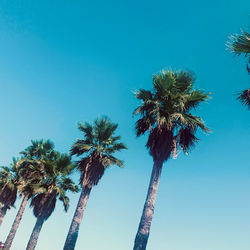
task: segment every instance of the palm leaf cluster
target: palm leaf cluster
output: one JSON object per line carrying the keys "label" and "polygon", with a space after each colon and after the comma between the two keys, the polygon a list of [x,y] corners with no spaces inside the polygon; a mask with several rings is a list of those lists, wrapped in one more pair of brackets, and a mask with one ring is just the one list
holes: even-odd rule
{"label": "palm leaf cluster", "polygon": [[186,153],[188,153],[198,139],[196,138],[195,133],[199,127],[204,131],[208,133],[209,129],[204,124],[200,117],[190,114],[191,110],[199,106],[200,103],[206,101],[210,95],[200,90],[193,90],[194,77],[189,71],[175,71],[169,70],[167,71],[163,71],[153,77],[153,90],[151,91],[141,89],[135,93],[136,98],[141,101],[141,105],[134,110],[135,115],[139,114],[141,118],[136,123],[136,130],[137,136],[140,136],[148,131],[149,133],[147,144],[150,154],[153,156],[154,160],[163,161],[167,160],[170,156],[172,152],[175,159],[176,158],[178,146]]}
{"label": "palm leaf cluster", "polygon": [[229,49],[237,55],[246,54],[244,55],[248,56],[250,52],[250,34],[244,31],[242,31],[242,34],[236,34],[231,36],[230,38],[230,42],[228,42],[227,47],[228,45]]}
{"label": "palm leaf cluster", "polygon": [[[242,54],[245,55],[248,59],[247,70],[250,75],[250,34],[244,31],[242,31],[242,34],[236,34],[230,37],[230,41],[227,45],[230,50],[238,56]],[[240,100],[242,104],[247,106],[250,110],[250,88],[247,89],[238,94],[238,98],[236,99]]]}
{"label": "palm leaf cluster", "polygon": [[238,95],[237,99],[240,100],[243,105],[246,105],[250,110],[250,88],[247,89],[243,91]]}
{"label": "palm leaf cluster", "polygon": [[47,220],[54,210],[56,204],[57,198],[63,202],[64,208],[66,212],[69,206],[69,199],[65,192],[69,191],[74,192],[78,192],[78,187],[74,183],[72,179],[68,177],[73,171],[74,167],[71,163],[70,157],[66,154],[61,154],[57,151],[53,151],[53,153],[48,153],[48,158],[43,160],[43,167],[44,171],[43,176],[43,181],[41,185],[41,191],[31,199],[31,207],[33,207],[34,216],[43,220]]}
{"label": "palm leaf cluster", "polygon": [[78,126],[79,130],[83,133],[85,139],[78,139],[73,145],[71,149],[71,154],[78,156],[84,155],[77,163],[77,166],[81,173],[80,181],[82,186],[87,186],[91,189],[95,184],[96,186],[103,175],[106,168],[113,165],[123,166],[123,162],[114,156],[112,154],[123,149],[126,149],[126,147],[123,143],[119,142],[121,136],[115,136],[114,133],[118,126],[118,125],[111,122],[107,117],[96,119],[93,125],[86,122],[84,123],[79,123]]}
{"label": "palm leaf cluster", "polygon": [[0,200],[1,208],[5,207],[5,208],[9,209],[14,206],[16,200],[17,194],[17,186],[16,184],[18,180],[15,172],[15,168],[14,163],[13,165],[9,167],[3,166],[1,167],[0,174]]}

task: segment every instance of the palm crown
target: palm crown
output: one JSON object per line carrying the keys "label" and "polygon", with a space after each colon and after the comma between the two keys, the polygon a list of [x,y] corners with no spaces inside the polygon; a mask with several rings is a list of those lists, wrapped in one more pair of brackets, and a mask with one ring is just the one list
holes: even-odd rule
{"label": "palm crown", "polygon": [[26,160],[13,158],[13,161],[10,167],[1,167],[0,176],[0,202],[9,208],[14,205],[17,196],[17,192],[19,192],[20,196],[25,195],[31,196],[36,193],[40,191],[40,182],[41,180],[33,164]]}
{"label": "palm crown", "polygon": [[19,176],[20,176],[19,181],[20,185],[19,186],[20,193],[29,194],[30,197],[40,192],[43,188],[42,186],[46,180],[48,176],[49,171],[52,171],[51,161],[52,163],[56,156],[54,149],[54,145],[51,141],[47,140],[31,140],[31,146],[27,147],[24,151],[20,152],[21,158],[17,162],[16,166],[16,170]]}
{"label": "palm crown", "polygon": [[[230,50],[237,55],[245,54],[244,55],[249,58],[248,59],[247,70],[250,75],[250,66],[249,68],[250,60],[250,34],[246,32],[242,31],[242,34],[236,34],[230,37],[232,39],[231,40],[227,45]],[[250,88],[247,89],[238,94],[238,100],[240,100],[242,104],[247,106],[250,110]]]}
{"label": "palm crown", "polygon": [[3,166],[1,167],[0,176],[0,203],[2,206],[6,206],[9,210],[12,205],[13,207],[16,200],[17,194],[17,184],[18,180],[17,175],[15,169],[16,164],[16,160],[14,158],[11,166],[9,167]]}
{"label": "palm crown", "polygon": [[21,153],[23,157],[23,158],[33,160],[46,160],[51,158],[54,154],[54,144],[50,140],[46,140],[42,139],[43,140],[31,140],[31,145],[28,147],[23,151]]}
{"label": "palm crown", "polygon": [[116,128],[117,130],[118,125],[111,122],[107,117],[105,117],[95,120],[93,125],[86,122],[84,123],[79,123],[78,126],[79,130],[83,132],[84,136],[84,139],[78,139],[73,145],[71,149],[71,154],[77,156],[84,155],[82,159],[76,163],[81,172],[81,182],[82,186],[87,186],[91,189],[95,184],[96,186],[103,175],[106,168],[112,165],[118,165],[119,167],[123,166],[123,162],[112,155],[116,152],[128,148],[122,143],[118,141],[122,138],[114,135]]}
{"label": "palm crown", "polygon": [[71,163],[70,157],[66,154],[61,154],[55,150],[53,153],[53,157],[47,160],[44,166],[45,166],[46,177],[45,177],[41,186],[42,188],[41,192],[32,198],[31,205],[33,208],[33,212],[35,216],[43,220],[47,220],[54,210],[56,203],[57,198],[63,202],[64,208],[66,212],[69,206],[69,199],[66,195],[66,191],[78,192],[78,187],[74,183],[68,176],[73,171],[74,167]]}
{"label": "palm crown", "polygon": [[136,123],[136,129],[137,137],[149,131],[149,136],[147,146],[154,160],[163,161],[167,160],[170,156],[172,152],[175,159],[176,158],[178,146],[187,154],[197,140],[195,133],[198,128],[200,128],[207,133],[209,130],[204,124],[202,120],[197,116],[190,114],[191,110],[197,107],[202,102],[208,99],[210,93],[206,93],[200,90],[193,90],[194,77],[190,72],[184,71],[175,71],[167,70],[153,76],[153,91],[150,91],[142,89],[135,93],[137,99],[141,100],[142,104],[133,111],[135,115],[139,114],[141,117]]}

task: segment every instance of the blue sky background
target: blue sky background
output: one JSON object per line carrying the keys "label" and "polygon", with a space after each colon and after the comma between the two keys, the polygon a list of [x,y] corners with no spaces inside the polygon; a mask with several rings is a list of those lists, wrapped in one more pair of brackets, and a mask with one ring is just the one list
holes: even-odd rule
{"label": "blue sky background", "polygon": [[[98,186],[92,191],[82,223],[76,249],[97,250],[127,250],[132,248],[145,198],[153,161],[145,149],[146,138],[135,139],[134,127],[136,119],[132,117],[132,111],[138,104],[132,92],[140,88],[151,89],[153,74],[164,68],[194,70],[197,80],[195,86],[212,93],[212,98],[198,109],[199,114],[213,131],[210,135],[198,134],[201,141],[188,157],[180,154],[177,160],[168,160],[163,169],[148,246],[148,250],[250,250],[250,165],[249,161],[250,121],[250,112],[236,100],[236,93],[249,87],[249,77],[246,71],[246,59],[232,55],[224,48],[229,35],[249,27],[250,19],[250,2],[245,0],[175,1],[60,1],[27,1],[3,0],[0,4],[0,149],[0,165],[8,165],[12,158],[29,145],[31,139],[50,138],[59,150],[66,153],[74,141],[81,136],[76,127],[78,121],[92,121],[103,113],[119,124],[118,132],[130,149],[118,155],[125,161],[125,167],[121,169],[114,167],[108,170]],[[67,214],[63,212],[62,206],[59,202],[53,215],[44,223],[36,250],[53,250],[62,249],[79,195],[71,195],[70,209]],[[36,221],[31,210],[27,207],[13,243],[13,250],[24,250]],[[17,211],[13,209],[7,213],[0,231],[0,240],[5,240]]]}

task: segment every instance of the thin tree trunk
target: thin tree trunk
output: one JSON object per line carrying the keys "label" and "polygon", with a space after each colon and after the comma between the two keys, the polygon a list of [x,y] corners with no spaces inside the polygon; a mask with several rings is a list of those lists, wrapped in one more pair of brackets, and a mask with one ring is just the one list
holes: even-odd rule
{"label": "thin tree trunk", "polygon": [[154,211],[155,202],[161,173],[163,162],[154,162],[154,166],[153,167],[149,186],[147,196],[145,203],[139,226],[136,236],[133,250],[145,250],[149,236],[150,228]]}
{"label": "thin tree trunk", "polygon": [[63,250],[74,250],[78,235],[79,229],[82,219],[83,215],[89,196],[91,189],[87,187],[83,187],[82,190],[76,209],[67,237],[65,243]]}
{"label": "thin tree trunk", "polygon": [[17,214],[15,219],[12,225],[11,231],[10,232],[5,242],[3,250],[9,250],[11,246],[17,230],[21,219],[23,214],[29,198],[27,194],[23,199]]}
{"label": "thin tree trunk", "polygon": [[37,218],[37,220],[33,230],[27,246],[26,250],[34,250],[36,246],[39,234],[41,230],[42,226],[44,222],[44,220]]}
{"label": "thin tree trunk", "polygon": [[8,209],[8,207],[7,206],[3,206],[0,210],[0,226],[1,226],[4,216],[5,216]]}

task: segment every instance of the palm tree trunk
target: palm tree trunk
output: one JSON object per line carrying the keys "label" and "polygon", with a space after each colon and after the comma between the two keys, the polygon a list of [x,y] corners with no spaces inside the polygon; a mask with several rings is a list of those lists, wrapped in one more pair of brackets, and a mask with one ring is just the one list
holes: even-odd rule
{"label": "palm tree trunk", "polygon": [[6,214],[8,207],[7,206],[3,206],[0,210],[0,226],[1,226],[3,219]]}
{"label": "palm tree trunk", "polygon": [[10,232],[5,242],[3,250],[9,250],[11,246],[15,235],[21,219],[23,214],[29,198],[27,194],[23,199],[17,214],[15,219],[12,225],[11,231]]}
{"label": "palm tree trunk", "polygon": [[83,215],[89,196],[91,189],[87,187],[83,187],[82,190],[77,206],[71,225],[67,236],[63,250],[74,250],[78,235],[79,229],[82,219]]}
{"label": "palm tree trunk", "polygon": [[37,218],[37,220],[33,230],[27,246],[26,250],[34,250],[36,246],[39,234],[41,230],[42,226],[44,222],[44,220]]}
{"label": "palm tree trunk", "polygon": [[145,250],[149,236],[150,228],[154,211],[155,202],[161,173],[163,162],[154,162],[154,166],[153,167],[149,186],[147,196],[145,203],[139,226],[135,240],[133,250]]}

